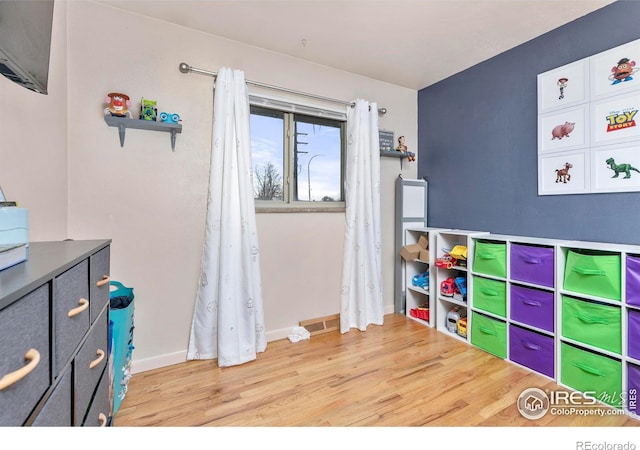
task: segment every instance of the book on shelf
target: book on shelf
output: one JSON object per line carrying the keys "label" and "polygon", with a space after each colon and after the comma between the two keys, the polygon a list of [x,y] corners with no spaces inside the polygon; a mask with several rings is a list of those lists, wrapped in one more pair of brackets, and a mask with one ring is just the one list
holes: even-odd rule
{"label": "book on shelf", "polygon": [[27,260],[27,244],[10,244],[0,245],[0,271],[10,267]]}

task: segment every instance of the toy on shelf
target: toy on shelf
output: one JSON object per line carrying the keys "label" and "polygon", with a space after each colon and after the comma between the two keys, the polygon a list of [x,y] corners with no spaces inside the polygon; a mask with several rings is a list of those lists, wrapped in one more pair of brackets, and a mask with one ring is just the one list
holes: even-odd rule
{"label": "toy on shelf", "polygon": [[161,112],[159,116],[161,122],[173,124],[178,124],[181,120],[179,114],[171,113]]}
{"label": "toy on shelf", "polygon": [[398,139],[398,146],[396,150],[407,155],[408,162],[409,161],[415,161],[415,153],[411,152],[408,151],[408,147],[405,143],[405,137],[401,135]]}
{"label": "toy on shelf", "polygon": [[466,317],[466,310],[458,306],[455,306],[448,312],[445,319],[446,321],[446,327],[449,332],[453,333],[457,333],[458,323],[459,320]]}
{"label": "toy on shelf", "polygon": [[139,119],[142,120],[153,121],[157,121],[158,113],[157,105],[157,101],[143,98],[141,100],[141,109]]}
{"label": "toy on shelf", "polygon": [[458,320],[456,326],[457,324],[457,334],[462,337],[465,338],[467,337],[467,319],[468,318],[464,317]]}
{"label": "toy on shelf", "polygon": [[108,105],[104,110],[104,115],[107,115],[119,117],[125,117],[132,118],[132,113],[128,108],[132,105],[129,96],[125,94],[113,92],[106,95],[105,101]]}
{"label": "toy on shelf", "polygon": [[455,292],[456,292],[455,281],[453,277],[449,277],[441,282],[440,287],[440,291],[441,295],[448,297],[453,297]]}
{"label": "toy on shelf", "polygon": [[[456,286],[457,291],[460,295],[462,301],[466,301],[467,295],[467,288],[466,277],[456,277],[454,281]],[[454,296],[455,298],[455,293]]]}
{"label": "toy on shelf", "polygon": [[450,255],[458,260],[458,265],[462,265],[461,263],[462,261],[466,261],[467,257],[467,246],[457,245],[453,247],[453,249],[449,252],[449,256]]}
{"label": "toy on shelf", "polygon": [[412,282],[413,286],[419,287],[425,290],[429,288],[430,281],[429,280],[429,272],[423,272],[425,273],[418,274],[413,277]]}
{"label": "toy on shelf", "polygon": [[453,268],[456,264],[457,262],[456,258],[455,258],[449,254],[446,254],[441,257],[437,258],[436,259],[436,267],[449,269]]}
{"label": "toy on shelf", "polygon": [[430,317],[430,311],[428,305],[421,305],[416,308],[414,308],[410,309],[410,315],[413,317],[428,321],[429,321]]}

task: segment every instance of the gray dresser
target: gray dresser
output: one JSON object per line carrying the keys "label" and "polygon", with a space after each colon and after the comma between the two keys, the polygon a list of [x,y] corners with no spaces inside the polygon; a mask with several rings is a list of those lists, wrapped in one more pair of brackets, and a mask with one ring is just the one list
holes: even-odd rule
{"label": "gray dresser", "polygon": [[104,426],[110,424],[111,410],[109,360],[109,277],[111,240],[93,240],[44,242],[30,242],[28,260],[0,272],[0,426]]}

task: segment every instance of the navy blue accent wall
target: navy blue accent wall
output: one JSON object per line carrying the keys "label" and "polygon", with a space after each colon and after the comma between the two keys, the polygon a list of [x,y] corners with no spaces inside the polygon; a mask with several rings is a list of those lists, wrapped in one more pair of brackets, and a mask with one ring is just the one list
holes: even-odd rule
{"label": "navy blue accent wall", "polygon": [[537,165],[537,74],[544,72],[640,38],[640,2],[621,0],[422,90],[418,94],[418,178],[426,177],[429,183],[428,226],[485,231],[502,234],[621,243],[640,244],[640,192],[538,196]]}

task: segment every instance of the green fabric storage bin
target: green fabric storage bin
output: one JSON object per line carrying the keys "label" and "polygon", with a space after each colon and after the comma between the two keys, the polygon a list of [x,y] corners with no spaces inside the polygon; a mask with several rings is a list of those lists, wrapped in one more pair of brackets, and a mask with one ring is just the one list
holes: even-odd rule
{"label": "green fabric storage bin", "polygon": [[620,354],[622,346],[622,316],[620,307],[576,299],[562,295],[562,335],[573,340],[577,341]]}
{"label": "green fabric storage bin", "polygon": [[506,243],[499,243],[489,242],[482,240],[478,240],[475,242],[473,266],[473,271],[479,273],[504,278],[506,278]]}
{"label": "green fabric storage bin", "polygon": [[566,343],[561,343],[561,383],[582,392],[596,393],[590,395],[603,402],[615,407],[621,408],[622,378],[622,365],[621,361],[602,355],[572,346]]}
{"label": "green fabric storage bin", "polygon": [[471,344],[500,358],[505,359],[507,354],[507,330],[506,323],[483,315],[473,311],[471,326]]}
{"label": "green fabric storage bin", "polygon": [[502,317],[506,317],[506,283],[502,281],[484,278],[477,276],[473,276],[472,302],[474,307],[494,314]]}
{"label": "green fabric storage bin", "polygon": [[584,251],[580,252],[572,250],[568,250],[564,275],[564,289],[572,291],[619,301],[621,298],[621,255],[604,252],[594,251]]}

